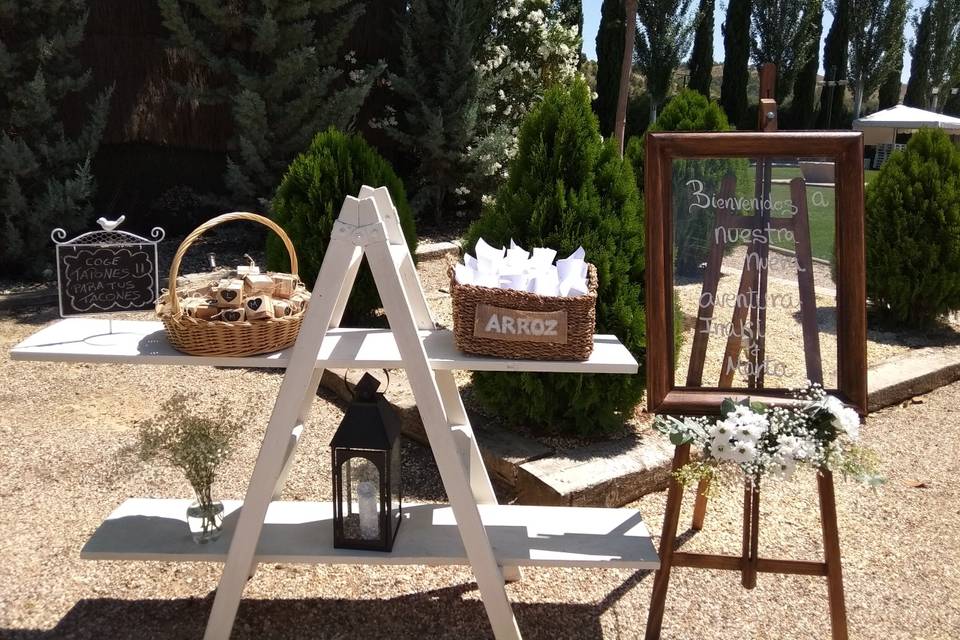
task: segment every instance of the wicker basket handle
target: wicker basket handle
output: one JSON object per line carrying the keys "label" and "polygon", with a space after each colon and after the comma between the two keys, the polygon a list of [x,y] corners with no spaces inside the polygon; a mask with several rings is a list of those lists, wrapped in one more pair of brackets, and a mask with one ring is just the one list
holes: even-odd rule
{"label": "wicker basket handle", "polygon": [[298,275],[298,262],[295,249],[290,239],[283,229],[273,221],[261,215],[245,212],[233,212],[220,215],[202,224],[185,237],[175,253],[171,266],[169,278],[169,299],[171,307],[171,314],[177,317],[180,313],[180,306],[176,291],[176,282],[183,257],[192,244],[204,233],[214,227],[227,222],[242,220],[257,222],[269,228],[277,234],[283,242],[289,255],[291,271],[292,275]]}

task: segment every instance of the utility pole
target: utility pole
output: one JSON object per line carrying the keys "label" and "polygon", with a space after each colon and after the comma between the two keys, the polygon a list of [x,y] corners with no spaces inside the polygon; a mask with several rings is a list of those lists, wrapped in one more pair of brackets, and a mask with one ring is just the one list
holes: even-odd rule
{"label": "utility pole", "polygon": [[621,157],[623,156],[625,140],[625,123],[633,59],[634,43],[636,31],[637,0],[624,0],[625,25],[624,44],[624,51],[621,69],[621,75],[617,109],[614,130],[614,134],[618,142]]}

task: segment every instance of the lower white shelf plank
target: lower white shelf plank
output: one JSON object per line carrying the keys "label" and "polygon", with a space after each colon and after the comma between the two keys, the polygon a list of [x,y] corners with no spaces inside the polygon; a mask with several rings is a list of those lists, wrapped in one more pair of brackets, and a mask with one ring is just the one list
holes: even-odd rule
{"label": "lower white shelf plank", "polygon": [[[541,566],[659,568],[659,557],[638,511],[630,509],[496,505],[479,505],[482,518],[498,560],[504,565]],[[270,505],[256,555],[257,562],[280,563],[469,565],[451,509],[448,505],[405,505],[403,518],[392,553],[333,548],[332,503],[304,502],[275,502]],[[217,541],[201,545],[191,541],[185,515],[189,500],[136,498],[125,501],[102,524],[83,548],[81,558],[96,560],[225,561],[230,542],[239,514],[241,501],[225,501],[226,518],[223,533]]]}

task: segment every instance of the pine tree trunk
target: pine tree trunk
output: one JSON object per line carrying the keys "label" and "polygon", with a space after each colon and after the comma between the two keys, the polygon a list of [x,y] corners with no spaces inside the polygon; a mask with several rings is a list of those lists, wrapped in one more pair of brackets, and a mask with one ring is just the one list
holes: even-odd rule
{"label": "pine tree trunk", "polygon": [[633,65],[633,56],[636,27],[637,0],[625,0],[624,5],[626,19],[624,38],[624,50],[621,65],[621,72],[615,128],[614,134],[618,142],[621,158],[623,155],[625,136],[625,126],[627,105],[629,94],[631,73]]}
{"label": "pine tree trunk", "polygon": [[657,119],[658,113],[658,100],[651,95],[649,102],[649,125],[653,125]]}
{"label": "pine tree trunk", "polygon": [[863,99],[863,79],[859,79],[855,83],[854,90],[853,119],[855,120],[860,117]]}

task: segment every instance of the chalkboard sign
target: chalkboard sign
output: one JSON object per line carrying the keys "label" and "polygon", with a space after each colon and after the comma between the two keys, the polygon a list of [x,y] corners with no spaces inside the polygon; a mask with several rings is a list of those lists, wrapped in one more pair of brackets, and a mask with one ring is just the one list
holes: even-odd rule
{"label": "chalkboard sign", "polygon": [[736,133],[656,133],[648,135],[646,178],[648,241],[648,399],[651,410],[666,413],[718,413],[723,397],[748,397],[774,403],[787,399],[790,390],[816,381],[846,402],[865,411],[865,313],[862,143],[859,133]]}
{"label": "chalkboard sign", "polygon": [[122,215],[118,221],[97,220],[104,229],[83,234],[69,241],[61,242],[67,235],[62,229],[55,229],[51,235],[55,242],[60,311],[60,316],[152,309],[159,293],[157,245],[164,235],[163,229],[155,228],[151,231],[152,241],[130,233],[115,230],[123,219]]}

